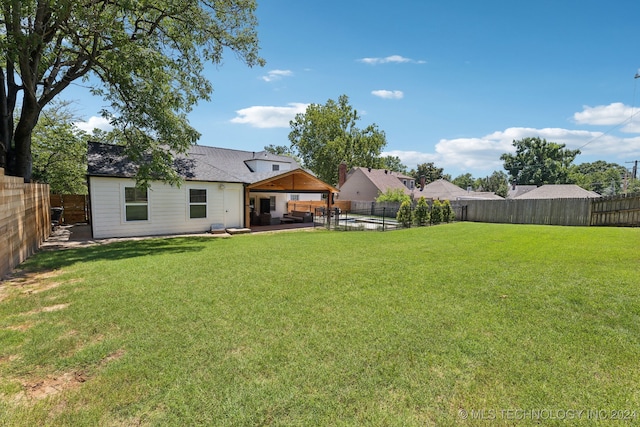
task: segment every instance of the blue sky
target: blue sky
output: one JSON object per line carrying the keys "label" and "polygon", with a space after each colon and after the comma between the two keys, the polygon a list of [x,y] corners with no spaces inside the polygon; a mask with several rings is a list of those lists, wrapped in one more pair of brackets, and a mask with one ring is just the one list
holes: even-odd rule
{"label": "blue sky", "polygon": [[[575,163],[603,160],[623,164],[640,158],[640,79],[633,76],[640,71],[640,2],[627,0],[481,1],[400,0],[395,2],[367,0],[327,0],[320,2],[293,0],[257,1],[261,55],[267,62],[265,67],[249,68],[228,51],[221,66],[210,66],[206,72],[214,87],[211,101],[199,104],[189,116],[190,123],[202,134],[199,144],[253,151],[262,150],[267,144],[288,145],[289,121],[311,103],[322,104],[345,93],[361,116],[359,128],[374,123],[387,134],[386,154],[397,155],[410,169],[423,162],[433,162],[453,176],[468,172],[478,178],[502,169],[500,154],[512,150],[511,141],[535,135],[582,150]],[[100,125],[97,115],[105,103],[74,90],[69,92],[86,121],[81,127]]]}

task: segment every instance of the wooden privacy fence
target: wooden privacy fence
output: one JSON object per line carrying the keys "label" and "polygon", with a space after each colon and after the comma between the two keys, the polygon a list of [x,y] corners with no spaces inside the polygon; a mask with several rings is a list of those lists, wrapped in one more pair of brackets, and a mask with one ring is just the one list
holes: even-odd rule
{"label": "wooden privacy fence", "polygon": [[88,196],[84,195],[62,195],[50,194],[50,207],[61,207],[64,209],[62,221],[60,222],[67,224],[87,223],[89,218],[88,205]]}
{"label": "wooden privacy fence", "polygon": [[[326,208],[327,204],[327,200],[322,200],[320,201],[291,201],[287,202],[287,208],[288,212],[297,211],[314,212],[318,209]],[[335,201],[331,206],[331,210],[337,207],[342,211],[347,211],[351,209],[351,201]]]}
{"label": "wooden privacy fence", "polygon": [[37,251],[42,243],[49,237],[51,229],[49,201],[49,184],[25,184],[23,178],[4,176],[4,169],[0,168],[0,278],[5,276],[15,267]]}
{"label": "wooden privacy fence", "polygon": [[640,226],[640,194],[634,194],[629,196],[615,196],[597,199],[592,202],[591,221],[590,225],[598,226],[603,225],[632,226]]}
{"label": "wooden privacy fence", "polygon": [[456,219],[479,222],[525,224],[559,225],[576,226],[640,226],[640,194],[626,196],[622,195],[595,199],[532,199],[482,200],[460,200],[452,203],[456,214]]}

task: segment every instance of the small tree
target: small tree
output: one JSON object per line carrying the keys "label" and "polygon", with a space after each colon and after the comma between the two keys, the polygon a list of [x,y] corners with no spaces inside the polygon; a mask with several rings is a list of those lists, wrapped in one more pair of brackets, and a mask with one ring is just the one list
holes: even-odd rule
{"label": "small tree", "polygon": [[402,189],[398,188],[393,189],[389,188],[384,193],[380,193],[376,199],[376,202],[393,202],[402,203],[405,201],[412,201],[409,195],[405,193]]}
{"label": "small tree", "polygon": [[438,200],[437,199],[433,201],[431,208],[431,223],[434,224],[438,224],[442,222],[443,218],[443,210],[442,203]]}
{"label": "small tree", "polygon": [[442,204],[442,213],[443,221],[447,223],[448,223],[454,220],[455,214],[452,208],[449,200],[445,200]]}
{"label": "small tree", "polygon": [[399,209],[396,217],[397,221],[401,223],[405,227],[410,227],[413,221],[413,213],[411,207],[411,200],[404,200],[401,205]]}
{"label": "small tree", "polygon": [[419,226],[424,226],[428,225],[430,218],[429,207],[427,202],[424,196],[423,196],[418,199],[416,210],[415,208],[414,216],[415,224]]}

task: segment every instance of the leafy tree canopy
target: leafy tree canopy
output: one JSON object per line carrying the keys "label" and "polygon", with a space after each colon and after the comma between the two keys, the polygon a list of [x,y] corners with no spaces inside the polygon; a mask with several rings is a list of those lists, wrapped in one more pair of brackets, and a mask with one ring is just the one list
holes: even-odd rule
{"label": "leafy tree canopy", "polygon": [[485,178],[479,178],[475,181],[474,186],[478,191],[492,192],[504,198],[508,195],[508,177],[504,172],[500,171],[494,171],[491,175]]}
{"label": "leafy tree canopy", "polygon": [[91,92],[104,98],[110,106],[102,112],[121,133],[129,156],[140,164],[139,181],[143,186],[152,178],[161,178],[171,182],[179,182],[179,178],[171,168],[173,161],[170,151],[183,152],[200,137],[198,132],[189,125],[186,115],[199,100],[208,99],[213,87],[203,74],[204,63],[220,63],[225,50],[231,50],[249,66],[264,64],[259,56],[255,14],[256,0],[203,1],[147,0],[27,0],[23,1],[3,0],[0,21],[0,48],[3,60],[0,66],[0,167],[5,167],[9,174],[31,179],[32,169],[31,137],[42,110],[74,81],[81,80],[91,87]]}
{"label": "leafy tree canopy", "polygon": [[596,192],[603,195],[611,195],[620,194],[623,190],[623,181],[626,170],[624,166],[599,160],[591,163],[584,163],[572,166],[569,173],[569,182],[574,183],[588,190]]}
{"label": "leafy tree canopy", "polygon": [[328,183],[336,184],[338,180],[338,166],[344,160],[348,168],[357,167],[365,167],[380,168],[382,163],[380,157],[382,149],[386,146],[386,137],[384,132],[379,130],[375,124],[369,125],[362,130],[355,125],[361,119],[356,110],[350,105],[347,95],[341,95],[337,102],[330,98],[324,105],[316,104],[309,105],[304,113],[297,114],[294,120],[290,121],[291,131],[288,136],[291,143],[291,148],[297,152],[303,162],[303,166],[309,169],[316,174],[318,178]]}
{"label": "leafy tree canopy", "polygon": [[35,181],[49,184],[51,192],[57,194],[86,194],[86,155],[88,134],[76,127],[73,122],[79,120],[70,110],[68,102],[58,103],[54,101],[50,106],[43,111],[39,120],[33,131],[32,139],[33,177]]}
{"label": "leafy tree canopy", "polygon": [[466,173],[460,175],[453,179],[452,183],[465,190],[467,190],[469,186],[473,189],[471,190],[475,189],[475,184],[476,180],[475,179],[472,175],[471,173]]}
{"label": "leafy tree canopy", "polygon": [[404,174],[408,173],[407,172],[407,166],[404,165],[399,157],[389,155],[381,158],[381,163],[380,168]]}
{"label": "leafy tree canopy", "polygon": [[523,185],[563,184],[568,183],[569,168],[576,156],[580,154],[580,150],[573,150],[565,149],[565,145],[547,141],[538,137],[513,140],[513,145],[516,149],[515,154],[503,153],[500,158],[504,163],[504,168],[509,174],[509,179],[513,182]]}
{"label": "leafy tree canopy", "polygon": [[397,202],[401,203],[407,201],[411,202],[411,197],[405,193],[403,189],[397,188],[388,188],[384,193],[380,193],[376,199],[377,202]]}
{"label": "leafy tree canopy", "polygon": [[426,185],[439,179],[445,179],[449,181],[451,180],[451,176],[447,174],[444,174],[444,169],[436,166],[432,161],[428,163],[424,163],[417,165],[417,169],[412,169],[408,174],[413,177],[418,185],[420,185],[421,179],[423,176],[425,179],[425,185]]}

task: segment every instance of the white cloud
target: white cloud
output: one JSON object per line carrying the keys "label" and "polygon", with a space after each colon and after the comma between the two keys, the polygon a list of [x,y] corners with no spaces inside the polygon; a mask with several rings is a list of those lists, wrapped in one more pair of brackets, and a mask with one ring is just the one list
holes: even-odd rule
{"label": "white cloud", "polygon": [[111,131],[113,128],[109,122],[109,120],[103,117],[91,116],[88,121],[76,122],[74,124],[77,128],[86,132],[90,134],[92,133],[94,129],[99,129],[105,131]]}
{"label": "white cloud", "polygon": [[584,106],[583,111],[575,113],[573,117],[575,122],[579,124],[610,126],[622,126],[621,131],[629,133],[640,133],[640,109],[631,107],[618,102],[607,105],[602,105],[594,107]]}
{"label": "white cloud", "polygon": [[[433,162],[446,170],[454,169],[460,171],[475,173],[489,173],[494,170],[502,170],[502,162],[499,158],[502,153],[514,151],[512,141],[530,137],[540,137],[553,142],[564,144],[570,149],[581,149],[582,154],[614,161],[640,156],[640,136],[627,138],[596,132],[581,130],[571,130],[560,128],[545,128],[541,129],[520,127],[512,127],[502,131],[498,131],[482,137],[468,138],[442,139],[436,144],[434,153],[428,153],[413,151],[388,151],[383,155],[391,155],[399,157],[406,166],[414,169],[418,163]],[[577,158],[576,163],[583,162]]]}
{"label": "white cloud", "polygon": [[387,90],[375,90],[371,92],[374,96],[376,96],[385,99],[402,99],[404,95],[403,91],[395,90],[391,91]]}
{"label": "white cloud", "polygon": [[359,59],[359,62],[372,65],[382,64],[389,63],[412,63],[423,64],[427,61],[419,60],[415,60],[398,55],[392,55],[383,58],[377,57],[365,58]]}
{"label": "white cloud", "polygon": [[287,107],[265,106],[254,106],[242,109],[236,111],[237,116],[230,121],[233,123],[244,124],[248,124],[253,127],[260,128],[272,128],[289,127],[289,121],[294,119],[296,114],[305,112],[308,104],[300,103],[290,103]]}
{"label": "white cloud", "polygon": [[277,70],[272,70],[267,73],[267,75],[261,77],[261,79],[267,82],[270,82],[282,79],[284,77],[289,77],[293,75],[293,72],[290,70],[279,70],[275,69]]}

